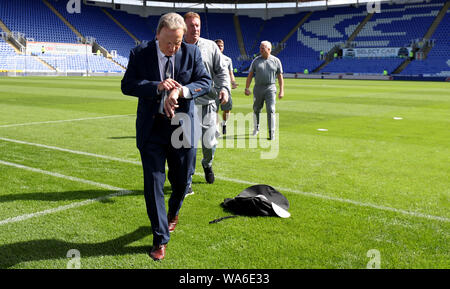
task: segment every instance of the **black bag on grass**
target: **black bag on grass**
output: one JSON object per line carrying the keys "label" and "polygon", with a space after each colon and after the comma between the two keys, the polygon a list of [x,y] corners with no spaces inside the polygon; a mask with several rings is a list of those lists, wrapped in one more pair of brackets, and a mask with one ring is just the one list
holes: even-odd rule
{"label": "black bag on grass", "polygon": [[284,218],[288,218],[291,214],[287,211],[289,208],[289,203],[285,196],[284,196],[278,191],[272,187],[267,185],[254,185],[243,190],[240,194],[233,198],[229,198],[225,199],[221,206],[226,209],[236,214],[236,215],[224,217],[210,222],[211,223],[215,223],[227,218],[234,217],[238,215],[255,216],[276,216]]}

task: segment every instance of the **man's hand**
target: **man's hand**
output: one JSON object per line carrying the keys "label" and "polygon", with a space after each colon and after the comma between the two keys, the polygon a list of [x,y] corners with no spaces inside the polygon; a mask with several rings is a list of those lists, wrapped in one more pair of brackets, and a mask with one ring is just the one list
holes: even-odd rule
{"label": "man's hand", "polygon": [[179,107],[178,103],[179,93],[178,87],[170,91],[169,94],[164,103],[164,109],[165,113],[168,118],[172,118],[173,117],[175,113],[175,109]]}
{"label": "man's hand", "polygon": [[228,100],[229,96],[227,91],[223,89],[222,89],[219,94],[219,99],[221,104],[224,104],[228,102]]}
{"label": "man's hand", "polygon": [[251,93],[250,89],[249,88],[245,88],[245,95],[249,96]]}
{"label": "man's hand", "polygon": [[157,88],[160,93],[164,91],[169,91],[175,88],[180,88],[183,86],[176,81],[173,79],[169,78],[165,80],[160,82],[157,87]]}
{"label": "man's hand", "polygon": [[280,90],[279,93],[278,98],[281,99],[282,99],[284,95],[284,91],[282,90]]}
{"label": "man's hand", "polygon": [[238,87],[238,83],[234,81],[230,84],[232,84],[232,89],[236,89]]}

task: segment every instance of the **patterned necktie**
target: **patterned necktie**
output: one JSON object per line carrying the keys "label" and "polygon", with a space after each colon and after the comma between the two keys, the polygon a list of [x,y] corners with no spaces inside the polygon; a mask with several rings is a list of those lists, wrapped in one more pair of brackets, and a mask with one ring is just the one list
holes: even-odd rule
{"label": "patterned necktie", "polygon": [[[172,62],[171,60],[171,56],[164,56],[168,59],[167,60],[164,71],[164,80],[169,79],[167,78],[172,78],[173,74],[172,72],[173,68]],[[164,114],[164,104],[169,94],[169,91],[164,91],[163,96],[160,107],[160,113]]]}
{"label": "patterned necktie", "polygon": [[164,56],[168,59],[167,60],[165,68],[165,77],[164,79],[172,78],[173,76],[173,72],[172,74],[173,67],[171,59],[171,56]]}

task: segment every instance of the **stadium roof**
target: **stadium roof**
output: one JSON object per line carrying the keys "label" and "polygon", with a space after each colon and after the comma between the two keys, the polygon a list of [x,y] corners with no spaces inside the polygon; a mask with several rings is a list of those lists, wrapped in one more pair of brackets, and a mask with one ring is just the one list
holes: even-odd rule
{"label": "stadium roof", "polygon": [[84,0],[88,3],[95,3],[116,4],[133,5],[151,7],[177,7],[194,6],[198,5],[204,7],[212,6],[217,7],[223,6],[226,7],[250,7],[254,6],[256,8],[260,7],[265,8],[301,7],[304,6],[323,6],[321,7],[358,4],[365,4],[368,2],[392,2],[390,3],[400,2],[404,4],[410,2],[422,2],[425,0],[188,0],[184,1],[174,0],[153,0],[149,1],[145,0],[93,0],[95,1]]}
{"label": "stadium roof", "polygon": [[[369,2],[373,4],[374,0],[280,0],[189,0],[185,1],[173,0],[105,0],[89,1],[85,0],[86,4],[90,4],[113,7],[113,9],[122,10],[145,17],[151,15],[158,15],[170,11],[205,11],[223,13],[234,13],[240,15],[247,15],[251,17],[259,17],[265,19],[298,13],[302,11],[321,10],[330,7],[356,5],[365,5]],[[411,2],[422,2],[425,0],[376,0],[378,2],[399,3],[405,4]]]}
{"label": "stadium roof", "polygon": [[97,0],[93,1],[86,1],[89,2],[98,2],[116,4],[123,4],[145,6],[149,6],[156,5],[154,6],[171,5],[178,5],[187,4],[191,5],[196,4],[206,5],[223,4],[233,5],[254,4],[264,4],[268,6],[275,5],[285,4],[291,6],[294,4],[300,6],[305,3],[311,2],[315,2],[315,4],[326,6],[364,3],[377,1],[378,2],[399,2],[403,3],[414,2],[423,2],[423,0],[202,0],[188,0],[184,1],[174,0],[152,0],[148,1],[144,0]]}
{"label": "stadium roof", "polygon": [[[320,1],[325,2],[322,0],[217,0],[209,1],[211,0],[206,1],[194,0],[181,1],[177,0],[152,0],[150,1],[145,1],[147,2],[168,2],[175,3],[179,2],[188,3],[223,3],[232,4],[255,3],[272,3],[291,2],[295,3],[300,2],[316,2]],[[93,2],[103,2],[120,4],[124,4],[127,2],[139,2],[143,3],[144,1],[145,0],[97,0],[95,1],[90,1]]]}
{"label": "stadium roof", "polygon": [[[241,3],[269,3],[290,2],[295,2],[293,3],[300,2],[306,2],[319,1],[323,1],[321,0],[271,0],[225,0],[201,1],[189,0],[185,1],[173,0],[155,0],[157,1],[151,0],[154,2],[175,2],[196,3],[226,3],[230,4]],[[140,0],[138,1],[142,2],[144,1]]]}

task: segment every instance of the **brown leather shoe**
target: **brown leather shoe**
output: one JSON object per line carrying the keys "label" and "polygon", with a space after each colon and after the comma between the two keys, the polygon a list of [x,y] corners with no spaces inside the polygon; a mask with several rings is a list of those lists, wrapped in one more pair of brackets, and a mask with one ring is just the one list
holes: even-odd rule
{"label": "brown leather shoe", "polygon": [[173,232],[174,231],[176,226],[178,223],[178,215],[173,217],[169,213],[167,217],[168,219],[168,224],[169,232]]}
{"label": "brown leather shoe", "polygon": [[151,251],[150,253],[150,257],[155,261],[159,261],[163,259],[164,259],[165,255],[165,251],[166,251],[167,244],[163,244],[158,246],[153,246]]}

